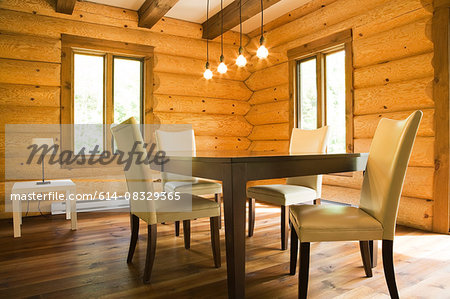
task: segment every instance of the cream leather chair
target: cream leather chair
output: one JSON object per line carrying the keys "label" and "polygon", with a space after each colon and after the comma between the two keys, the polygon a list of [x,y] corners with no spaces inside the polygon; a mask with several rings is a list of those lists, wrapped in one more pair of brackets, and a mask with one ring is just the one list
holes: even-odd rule
{"label": "cream leather chair", "polygon": [[[220,208],[218,203],[193,195],[192,198],[192,211],[176,212],[158,211],[158,205],[164,205],[164,201],[134,200],[130,199],[130,212],[132,233],[128,255],[127,262],[131,263],[138,238],[139,228],[139,219],[145,221],[148,226],[147,252],[143,279],[145,283],[149,283],[156,251],[157,229],[157,223],[176,221],[182,221],[185,229],[184,239],[186,249],[190,248],[190,220],[205,217],[210,217],[210,222],[211,238],[215,267],[221,267],[219,231]],[[131,150],[135,142],[140,142],[136,150],[146,156],[146,152],[142,145],[143,141],[139,126],[134,118],[131,118],[118,125],[112,125],[111,130],[117,145],[118,149],[126,154]],[[153,183],[150,171],[149,166],[142,163],[135,163],[133,162],[128,170],[124,170],[127,182],[128,191],[131,193],[139,192],[153,192]],[[183,197],[191,195],[182,194]]]}
{"label": "cream leather chair", "polygon": [[361,253],[366,276],[372,277],[372,268],[369,250],[369,240],[382,240],[382,251],[384,272],[391,298],[398,298],[393,262],[393,243],[398,207],[405,175],[412,148],[422,115],[422,111],[416,111],[404,120],[381,119],[373,139],[370,150],[361,192],[360,206],[358,208],[347,206],[314,206],[310,205],[292,206],[290,210],[291,230],[291,263],[290,274],[294,275],[297,261],[298,238],[300,242],[299,298],[307,298],[309,266],[310,242],[337,241],[360,241]]}
{"label": "cream leather chair", "polygon": [[[286,251],[288,242],[289,218],[289,206],[295,204],[313,201],[319,204],[321,195],[322,177],[316,175],[314,176],[308,176],[288,178],[286,184],[278,184],[254,186],[247,189],[247,195],[249,203],[248,228],[248,236],[251,237],[254,231],[255,215],[255,200],[266,202],[272,204],[281,206],[281,249]],[[325,153],[329,134],[328,126],[313,130],[293,129],[289,148],[290,154]]]}
{"label": "cream leather chair", "polygon": [[[179,192],[188,193],[199,196],[213,194],[215,195],[215,200],[220,206],[221,202],[222,185],[219,183],[192,177],[163,172],[162,175],[162,183],[163,187],[166,192]],[[156,130],[156,139],[159,149],[164,151],[168,154],[189,155],[196,156],[196,149],[194,131],[192,130],[176,131],[172,131]],[[175,233],[177,237],[179,234],[179,222],[175,222]],[[221,228],[221,220],[218,227]]]}

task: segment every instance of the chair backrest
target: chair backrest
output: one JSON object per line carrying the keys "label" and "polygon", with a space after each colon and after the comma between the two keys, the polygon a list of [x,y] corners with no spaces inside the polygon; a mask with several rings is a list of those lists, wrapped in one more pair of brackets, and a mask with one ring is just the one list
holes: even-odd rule
{"label": "chair backrest", "polygon": [[[147,153],[143,146],[143,139],[139,127],[134,117],[133,117],[117,125],[111,125],[111,131],[114,137],[118,150],[124,153],[123,159],[125,160],[130,158],[133,159],[128,169],[124,168],[129,194],[143,194],[141,192],[149,193],[146,192],[153,192],[153,184],[151,172],[149,166],[144,163],[134,163],[138,157],[142,152],[142,157],[146,157]],[[130,202],[131,214],[144,213],[147,221],[151,223],[156,222],[156,208],[152,200],[133,200],[133,196],[131,195]],[[137,141],[138,143],[135,149],[135,154],[130,157],[129,153]]]}
{"label": "chair backrest", "polygon": [[371,145],[362,187],[360,204],[360,208],[378,220],[382,225],[384,230],[382,239],[393,240],[395,231],[395,227],[399,202],[408,163],[411,153],[413,145],[422,115],[422,111],[416,111],[404,120],[381,119],[377,128]]}
{"label": "chair backrest", "polygon": [[[305,130],[294,128],[292,131],[289,150],[291,154],[312,154],[325,153],[329,136],[329,126],[325,126],[321,128],[313,130]],[[308,176],[288,178],[286,183],[292,185],[304,186],[316,190],[317,198],[321,197],[322,176],[315,175],[313,176]]]}
{"label": "chair backrest", "polygon": [[[188,130],[174,131],[156,130],[156,140],[158,147],[158,149],[164,151],[168,156],[172,155],[177,156],[188,156],[195,157],[196,153],[196,149],[194,131],[195,130],[189,129]],[[163,172],[162,175],[163,185],[169,181],[189,181],[193,183],[197,182],[197,179],[189,176],[180,175],[171,173]]]}

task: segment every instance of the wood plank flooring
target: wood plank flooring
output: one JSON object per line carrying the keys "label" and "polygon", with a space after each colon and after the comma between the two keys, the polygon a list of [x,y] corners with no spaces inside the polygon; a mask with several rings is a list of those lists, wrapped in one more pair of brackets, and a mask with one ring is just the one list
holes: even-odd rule
{"label": "wood plank flooring", "polygon": [[[184,250],[182,235],[174,237],[174,224],[158,225],[158,237],[156,258],[151,285],[144,285],[142,281],[146,244],[146,229],[142,221],[139,240],[133,264],[127,266],[126,259],[130,235],[129,216],[126,212],[120,213],[78,213],[78,231],[70,231],[70,221],[66,221],[62,215],[46,217],[34,217],[24,218],[21,239],[12,238],[12,223],[9,219],[0,221],[0,298],[12,298],[36,296],[43,298],[129,298],[133,297],[168,298],[226,298],[226,270],[224,229],[221,230],[222,268],[215,270],[210,246],[209,219],[192,220],[191,250]],[[450,236],[434,234],[398,226],[394,247],[395,265],[400,296],[404,298],[450,298]],[[311,263],[309,293],[309,298],[388,298],[381,261],[374,271],[374,278],[365,278],[357,242],[337,242],[333,243],[312,243],[311,248]],[[252,238],[247,238],[246,291],[247,298],[295,298],[297,294],[297,276],[289,276],[289,251],[280,251],[280,238],[279,208],[257,203],[255,233]]]}

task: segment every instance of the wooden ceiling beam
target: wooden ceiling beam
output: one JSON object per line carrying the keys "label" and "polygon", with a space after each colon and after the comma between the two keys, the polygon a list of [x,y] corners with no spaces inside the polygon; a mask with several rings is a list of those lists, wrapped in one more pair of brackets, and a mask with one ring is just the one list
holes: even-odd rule
{"label": "wooden ceiling beam", "polygon": [[152,28],[178,1],[179,0],[146,0],[139,9],[138,13],[139,17],[139,21],[138,25],[139,27]]}
{"label": "wooden ceiling beam", "polygon": [[56,12],[62,13],[70,15],[73,13],[74,8],[76,1],[77,0],[57,0],[56,3]]}
{"label": "wooden ceiling beam", "polygon": [[[239,0],[235,0],[223,9],[223,31],[224,33],[238,25],[239,25]],[[213,39],[221,35],[221,13],[220,11],[210,18],[208,22],[205,21],[202,25],[203,29],[203,38]],[[247,20],[261,12],[261,0],[242,0],[242,22]],[[281,0],[263,0],[263,8],[266,9]]]}

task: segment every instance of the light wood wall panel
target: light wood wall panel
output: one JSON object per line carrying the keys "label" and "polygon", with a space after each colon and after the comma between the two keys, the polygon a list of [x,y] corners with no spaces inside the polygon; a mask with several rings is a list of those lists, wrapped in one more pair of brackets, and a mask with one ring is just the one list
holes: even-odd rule
{"label": "light wood wall panel", "polygon": [[251,95],[251,92],[242,81],[228,80],[222,79],[206,80],[201,76],[196,76],[180,74],[166,73],[158,73],[154,72],[154,94],[177,95],[190,96],[203,97],[201,96],[247,101]]}
{"label": "light wood wall panel", "polygon": [[405,81],[433,76],[433,72],[434,70],[432,64],[433,52],[391,61],[386,63],[372,65],[361,68],[357,68],[354,72],[354,88],[361,88]]}
{"label": "light wood wall panel", "polygon": [[258,125],[278,123],[285,123],[289,121],[289,101],[282,101],[278,102],[256,105],[252,106],[251,110],[247,113],[246,118],[248,122],[254,125]]}
{"label": "light wood wall panel", "polygon": [[37,85],[56,86],[60,86],[60,64],[54,63],[35,62],[9,59],[0,59],[0,83],[23,84]]}
{"label": "light wood wall panel", "polygon": [[211,115],[188,113],[178,113],[156,112],[154,114],[161,124],[191,124],[194,130],[196,135],[219,136],[248,136],[252,129],[252,125],[249,124],[243,116],[225,115]]}
{"label": "light wood wall panel", "polygon": [[289,140],[290,136],[289,131],[289,123],[281,123],[278,124],[255,125],[251,133],[248,137],[251,140]]}
{"label": "light wood wall panel", "polygon": [[424,109],[433,108],[434,104],[432,92],[433,77],[426,77],[426,78],[409,81],[403,81],[398,83],[394,83],[365,88],[356,89],[354,92],[354,114],[357,115],[381,113],[418,109]]}
{"label": "light wood wall panel", "polygon": [[252,105],[268,103],[272,102],[276,102],[285,100],[289,100],[289,88],[288,84],[284,84],[277,86],[259,90],[254,92],[248,102]]}
{"label": "light wood wall panel", "polygon": [[36,107],[37,106],[56,107],[60,107],[60,88],[56,86],[40,86],[30,85],[12,84],[8,84],[0,83],[0,105],[23,106],[27,107],[28,106]]}
{"label": "light wood wall panel", "polygon": [[154,102],[153,111],[158,112],[169,112],[192,113],[218,114],[237,115],[245,115],[250,109],[250,104],[244,101],[203,97],[198,97],[155,94],[153,100]]}
{"label": "light wood wall panel", "polygon": [[276,65],[272,67],[261,70],[262,71],[255,72],[245,81],[246,85],[253,91],[288,83],[288,79],[286,75],[288,72],[288,63],[281,63],[283,64]]}

